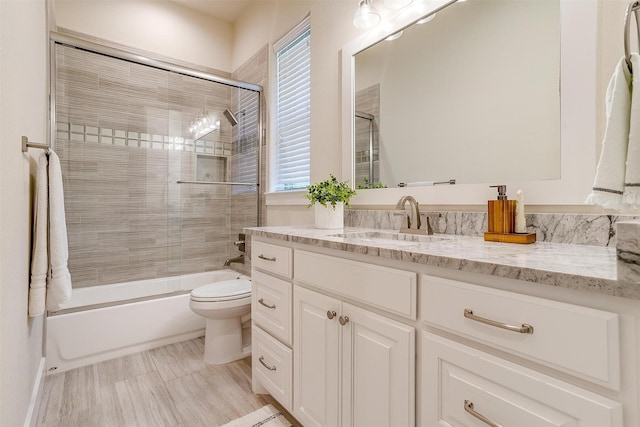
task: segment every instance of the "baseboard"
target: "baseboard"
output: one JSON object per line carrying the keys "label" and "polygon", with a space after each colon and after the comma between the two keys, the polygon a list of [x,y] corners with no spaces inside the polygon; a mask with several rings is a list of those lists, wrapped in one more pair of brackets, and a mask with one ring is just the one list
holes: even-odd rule
{"label": "baseboard", "polygon": [[39,365],[37,377],[35,379],[31,397],[25,418],[24,427],[35,427],[37,422],[38,414],[44,386],[45,370],[45,358],[42,357]]}

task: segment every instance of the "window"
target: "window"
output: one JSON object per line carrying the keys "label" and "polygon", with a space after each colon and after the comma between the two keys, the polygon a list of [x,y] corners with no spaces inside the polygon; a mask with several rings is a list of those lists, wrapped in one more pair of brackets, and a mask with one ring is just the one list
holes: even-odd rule
{"label": "window", "polygon": [[276,191],[281,191],[303,189],[310,183],[310,21],[308,16],[304,21],[297,26],[274,45],[276,60],[276,132],[274,168],[274,183],[272,187]]}

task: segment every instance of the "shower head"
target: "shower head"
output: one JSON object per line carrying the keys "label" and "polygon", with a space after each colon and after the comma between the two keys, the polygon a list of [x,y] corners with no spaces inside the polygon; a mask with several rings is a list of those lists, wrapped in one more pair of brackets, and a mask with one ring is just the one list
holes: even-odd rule
{"label": "shower head", "polygon": [[232,126],[236,126],[238,123],[238,121],[236,117],[233,112],[232,113],[229,109],[225,109],[225,110],[223,113]]}

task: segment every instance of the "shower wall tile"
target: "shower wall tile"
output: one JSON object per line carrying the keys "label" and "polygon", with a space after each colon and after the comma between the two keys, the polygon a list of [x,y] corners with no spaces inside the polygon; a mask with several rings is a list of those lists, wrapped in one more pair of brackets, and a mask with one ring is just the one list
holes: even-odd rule
{"label": "shower wall tile", "polygon": [[[268,74],[269,66],[269,50],[268,45],[264,45],[262,48],[235,70],[232,76],[236,79],[249,82],[260,85],[264,88],[269,88]],[[263,153],[260,159],[260,165],[261,175],[258,182],[265,183],[267,170],[266,161],[267,144],[270,144],[266,136],[263,140]],[[259,224],[266,224],[266,207],[264,193],[267,189],[263,185],[259,187],[259,202],[261,206],[261,216],[259,219]],[[266,124],[266,117],[267,105],[264,91],[259,101],[261,102],[259,110],[262,114],[262,122]],[[238,205],[232,210],[232,219],[246,210],[255,214],[256,209]],[[250,263],[246,263],[244,273],[247,274],[250,270]],[[236,241],[237,235],[234,230],[235,237],[231,235],[230,242]],[[238,232],[242,230],[239,226]]]}

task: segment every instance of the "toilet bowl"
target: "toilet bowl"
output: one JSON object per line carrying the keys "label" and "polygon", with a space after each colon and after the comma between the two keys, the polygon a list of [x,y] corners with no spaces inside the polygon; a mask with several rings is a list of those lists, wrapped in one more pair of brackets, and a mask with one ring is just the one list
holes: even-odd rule
{"label": "toilet bowl", "polygon": [[212,283],[193,289],[191,293],[190,304],[191,310],[206,319],[205,346],[204,361],[208,363],[223,364],[243,358],[250,354],[250,345],[243,346],[243,336],[242,319],[247,317],[251,310],[251,280],[246,276],[240,276],[239,278]]}

